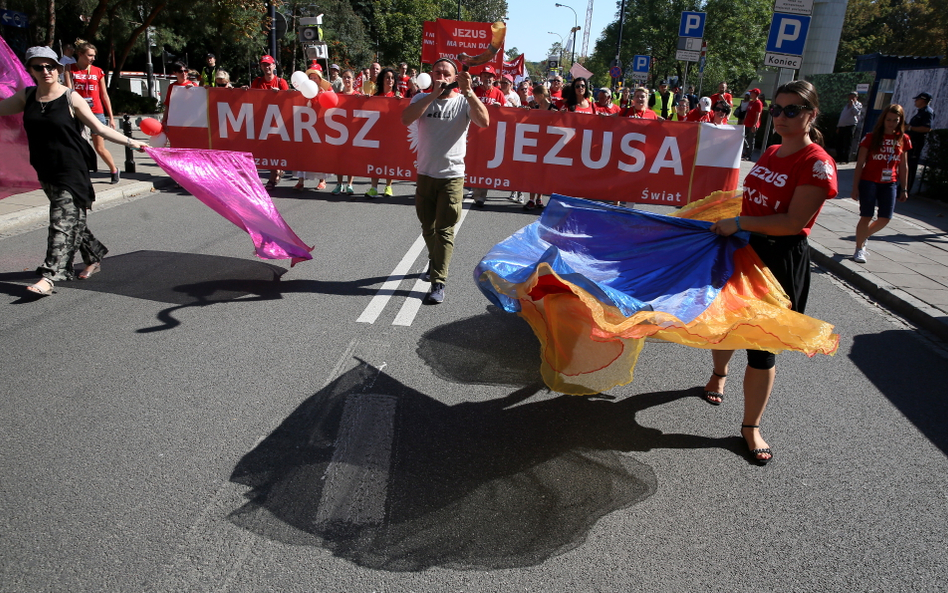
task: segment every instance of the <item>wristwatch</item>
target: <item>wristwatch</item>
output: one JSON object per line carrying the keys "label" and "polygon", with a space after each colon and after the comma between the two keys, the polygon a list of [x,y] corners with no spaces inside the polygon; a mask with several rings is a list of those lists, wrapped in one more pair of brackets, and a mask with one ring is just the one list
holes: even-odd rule
{"label": "wristwatch", "polygon": [[475,98],[476,96],[473,90],[469,89],[464,92],[465,96],[469,98]]}

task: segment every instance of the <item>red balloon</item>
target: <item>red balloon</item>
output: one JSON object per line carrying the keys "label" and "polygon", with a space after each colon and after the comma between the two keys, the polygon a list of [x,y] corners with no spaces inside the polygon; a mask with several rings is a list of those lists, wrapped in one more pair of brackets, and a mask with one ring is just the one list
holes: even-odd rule
{"label": "red balloon", "polygon": [[335,92],[331,91],[324,91],[320,92],[317,98],[320,104],[324,108],[330,108],[335,107],[338,103],[338,96]]}
{"label": "red balloon", "polygon": [[143,118],[139,126],[142,133],[149,136],[156,136],[162,132],[162,124],[157,120],[153,118]]}

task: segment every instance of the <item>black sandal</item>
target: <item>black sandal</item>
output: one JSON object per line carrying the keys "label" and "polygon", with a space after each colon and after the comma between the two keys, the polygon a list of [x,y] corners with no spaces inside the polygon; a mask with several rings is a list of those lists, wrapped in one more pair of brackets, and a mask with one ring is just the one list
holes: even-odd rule
{"label": "black sandal", "polygon": [[[774,455],[771,448],[767,447],[768,448],[761,448],[750,450],[750,454],[753,461],[760,466],[764,466],[773,460]],[[743,425],[742,423],[741,428],[759,428],[759,425]],[[767,454],[771,456],[764,459],[758,457],[759,454]],[[744,442],[747,443],[746,437]],[[742,438],[744,438],[742,433]]]}
{"label": "black sandal", "polygon": [[[710,404],[715,406],[719,405],[723,402],[724,394],[720,392],[710,391],[705,390],[704,393],[703,398]],[[726,378],[728,374],[721,375],[712,370],[712,374],[720,378]],[[710,397],[716,397],[720,400],[714,400]]]}

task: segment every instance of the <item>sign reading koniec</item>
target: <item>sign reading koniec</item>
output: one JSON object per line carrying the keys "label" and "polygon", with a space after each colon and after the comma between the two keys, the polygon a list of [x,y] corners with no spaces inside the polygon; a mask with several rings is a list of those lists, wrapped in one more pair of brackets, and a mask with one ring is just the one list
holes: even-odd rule
{"label": "sign reading koniec", "polygon": [[[491,125],[483,130],[471,124],[468,147],[466,186],[562,194],[593,199],[681,205],[719,190],[737,189],[743,132],[729,126],[594,116],[567,112],[490,108]],[[413,180],[416,176],[417,136],[414,129],[401,124],[400,115],[409,102],[392,98],[340,95],[337,106],[330,109],[315,108],[298,92],[174,87],[166,130],[173,146],[251,152],[259,168],[327,171],[338,174]]]}

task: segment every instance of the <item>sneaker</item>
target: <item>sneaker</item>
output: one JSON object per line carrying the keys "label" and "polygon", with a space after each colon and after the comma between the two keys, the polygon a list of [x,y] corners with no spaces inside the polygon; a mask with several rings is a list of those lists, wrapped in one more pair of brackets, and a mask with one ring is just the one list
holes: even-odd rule
{"label": "sneaker", "polygon": [[545,204],[542,202],[542,198],[538,198],[536,201],[536,207],[541,209],[545,208]]}
{"label": "sneaker", "polygon": [[110,184],[115,184],[119,183],[120,177],[120,173],[121,172],[118,171],[111,173]]}
{"label": "sneaker", "polygon": [[323,190],[325,189],[327,185],[325,181],[326,180],[320,180],[318,184],[316,189],[319,190]]}
{"label": "sneaker", "polygon": [[348,195],[354,195],[355,191],[352,185],[346,185],[345,189],[345,193]]}
{"label": "sneaker", "polygon": [[864,249],[857,249],[854,254],[853,259],[856,263],[863,263],[861,264],[867,263],[868,252]]}
{"label": "sneaker", "polygon": [[442,303],[444,301],[444,297],[445,285],[442,283],[432,283],[432,291],[428,294],[427,299],[429,303],[438,304]]}
{"label": "sneaker", "polygon": [[386,186],[384,193],[385,196],[390,197],[394,196],[394,194],[392,186]]}
{"label": "sneaker", "polygon": [[334,195],[338,195],[342,193],[343,191],[343,185],[341,184],[337,184],[330,194]]}
{"label": "sneaker", "polygon": [[378,197],[379,193],[375,187],[369,189],[369,190],[365,192],[364,197],[370,198],[374,198]]}
{"label": "sneaker", "polygon": [[532,200],[528,200],[526,204],[522,207],[526,210],[533,210],[536,206],[534,201]]}
{"label": "sneaker", "polygon": [[518,191],[514,191],[510,193],[509,200],[517,202],[521,201],[520,192]]}
{"label": "sneaker", "polygon": [[484,208],[485,206],[485,200],[474,200],[474,205],[479,208]]}

